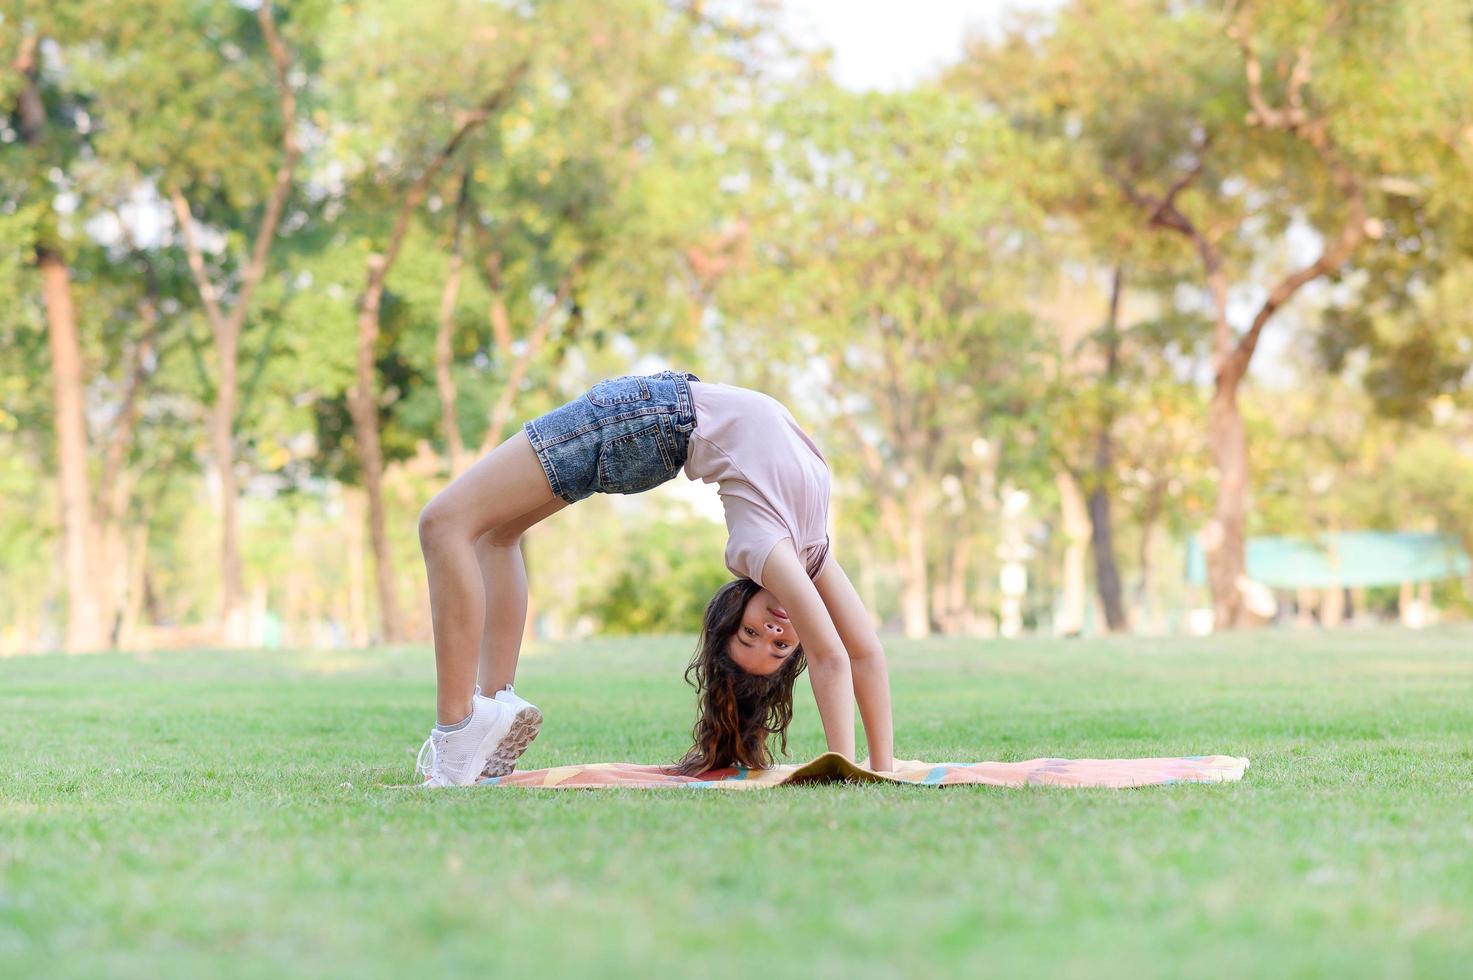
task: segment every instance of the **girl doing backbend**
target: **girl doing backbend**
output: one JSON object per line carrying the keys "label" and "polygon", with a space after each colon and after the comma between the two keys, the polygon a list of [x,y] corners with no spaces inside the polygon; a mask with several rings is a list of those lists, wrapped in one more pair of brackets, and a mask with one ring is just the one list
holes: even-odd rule
{"label": "girl doing backbend", "polygon": [[527,579],[519,542],[525,530],[591,493],[639,493],[667,481],[683,468],[687,478],[717,484],[729,532],[724,562],[737,578],[718,589],[705,610],[698,648],[685,674],[697,689],[698,713],[690,749],[674,768],[687,775],[735,765],[763,769],[774,762],[767,740],[777,735],[785,752],[795,679],[807,666],[829,749],[854,759],[853,706],[857,700],[868,742],[871,769],[893,769],[890,692],[884,652],[862,602],[830,550],[826,527],[830,479],[826,459],[784,406],[766,394],[730,385],[704,382],[691,373],[666,371],[603,380],[576,399],[531,421],[437,494],[420,514],[419,532],[428,578],[437,671],[437,723],[419,756],[426,786],[465,785],[510,772],[541,726],[542,712],[514,692],[513,684],[527,612]]}

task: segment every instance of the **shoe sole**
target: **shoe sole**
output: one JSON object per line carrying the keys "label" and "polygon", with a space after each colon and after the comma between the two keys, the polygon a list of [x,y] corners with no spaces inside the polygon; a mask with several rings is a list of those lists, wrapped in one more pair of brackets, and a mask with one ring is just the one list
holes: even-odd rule
{"label": "shoe sole", "polygon": [[539,710],[529,706],[518,711],[508,732],[494,749],[481,773],[482,779],[507,775],[514,770],[516,762],[539,733],[543,719]]}

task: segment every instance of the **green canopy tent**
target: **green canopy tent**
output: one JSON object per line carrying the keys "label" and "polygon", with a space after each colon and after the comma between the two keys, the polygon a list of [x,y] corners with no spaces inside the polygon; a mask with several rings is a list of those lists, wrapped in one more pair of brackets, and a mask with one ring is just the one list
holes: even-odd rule
{"label": "green canopy tent", "polygon": [[[1277,536],[1252,537],[1246,540],[1246,573],[1249,578],[1270,587],[1290,589],[1377,586],[1437,580],[1466,575],[1470,567],[1470,558],[1453,535],[1409,532],[1351,531],[1323,534],[1308,538]],[[1201,547],[1194,538],[1187,539],[1187,581],[1200,586],[1207,583],[1205,560]]]}

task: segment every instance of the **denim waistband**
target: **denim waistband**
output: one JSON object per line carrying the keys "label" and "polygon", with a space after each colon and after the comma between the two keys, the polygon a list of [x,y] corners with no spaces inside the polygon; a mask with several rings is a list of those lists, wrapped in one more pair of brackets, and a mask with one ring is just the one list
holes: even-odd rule
{"label": "denim waistband", "polygon": [[677,419],[674,424],[677,431],[688,433],[694,430],[696,423],[693,398],[689,388],[688,381],[700,381],[699,377],[691,373],[667,370],[659,372],[656,376],[666,377],[674,382],[677,394]]}

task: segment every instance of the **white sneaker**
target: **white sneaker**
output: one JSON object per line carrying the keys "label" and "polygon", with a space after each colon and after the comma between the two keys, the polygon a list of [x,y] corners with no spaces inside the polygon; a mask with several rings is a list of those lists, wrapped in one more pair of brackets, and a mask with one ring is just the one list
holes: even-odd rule
{"label": "white sneaker", "polygon": [[463,728],[449,733],[435,728],[420,750],[416,765],[416,773],[424,777],[423,786],[471,785],[476,782],[491,753],[505,738],[513,726],[516,716],[515,708],[502,701],[483,696],[477,686],[473,701],[473,708],[469,723]]}
{"label": "white sneaker", "polygon": [[513,686],[509,684],[493,696],[495,700],[513,709],[514,714],[512,723],[504,738],[493,749],[480,775],[482,779],[507,775],[514,770],[516,762],[539,732],[543,718],[540,709],[514,693]]}

